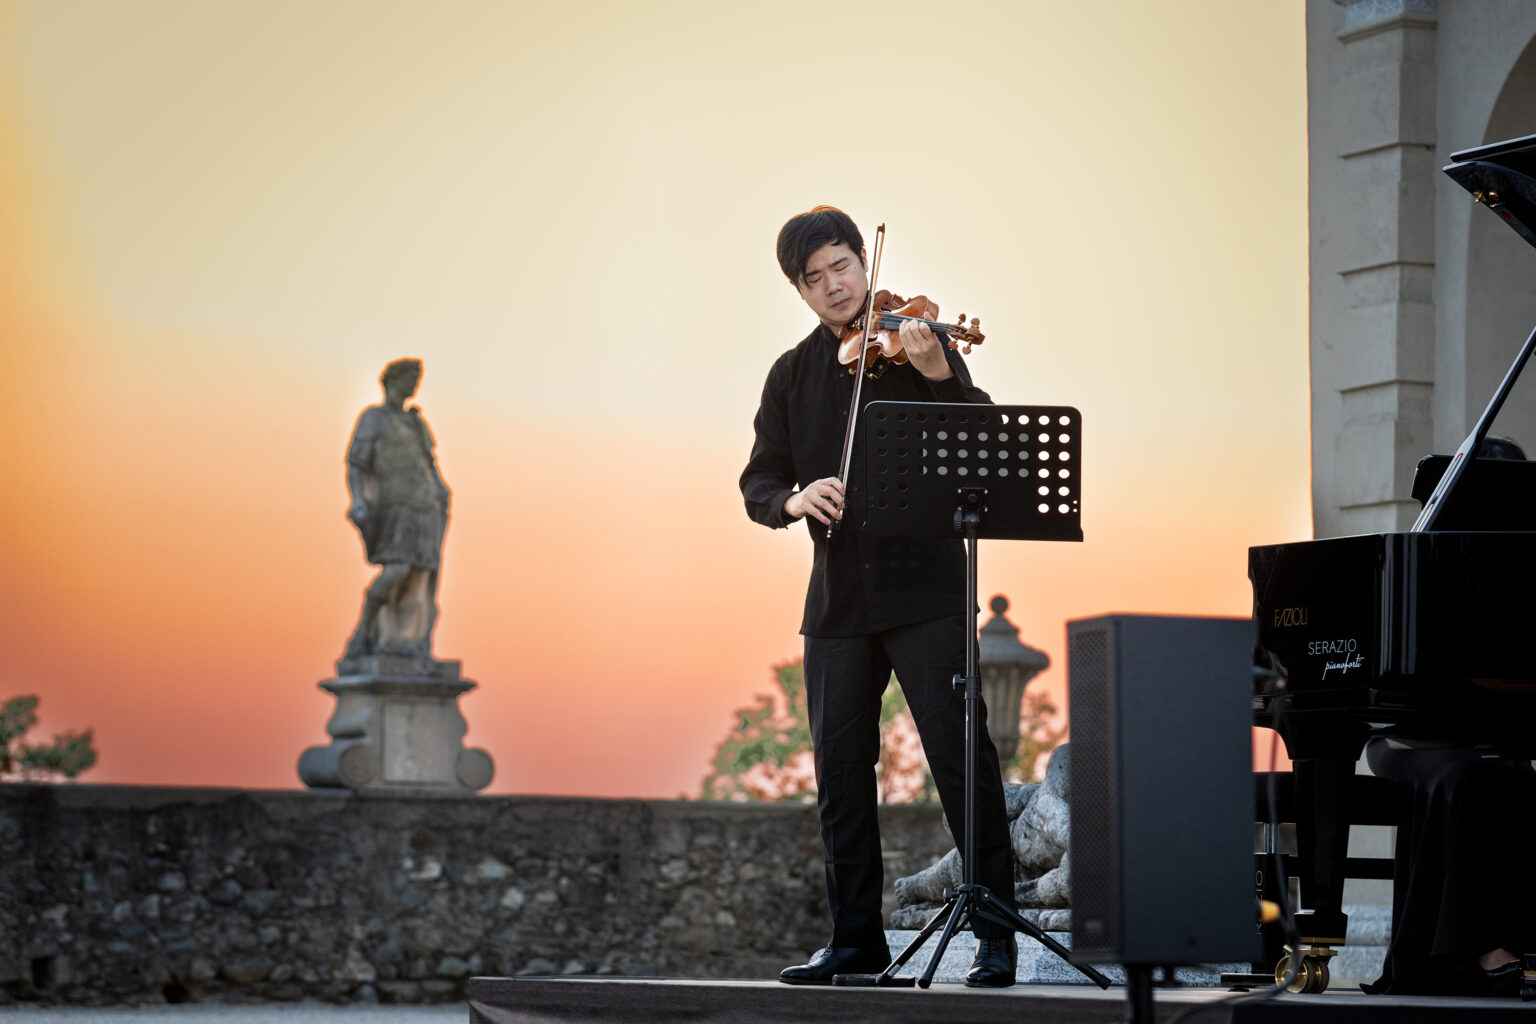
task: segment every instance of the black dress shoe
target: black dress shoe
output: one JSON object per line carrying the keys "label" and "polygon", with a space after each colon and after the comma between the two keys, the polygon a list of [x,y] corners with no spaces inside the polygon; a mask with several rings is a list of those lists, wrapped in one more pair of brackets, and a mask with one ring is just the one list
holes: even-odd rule
{"label": "black dress shoe", "polygon": [[808,963],[787,968],[781,972],[779,981],[789,984],[814,984],[831,985],[836,974],[881,973],[892,961],[887,947],[835,947],[827,946],[812,955]]}
{"label": "black dress shoe", "polygon": [[1450,994],[1475,997],[1512,998],[1521,996],[1523,973],[1520,961],[1516,960],[1496,968],[1486,970],[1475,964],[1461,968],[1456,972],[1459,983]]}
{"label": "black dress shoe", "polygon": [[968,987],[1007,987],[1015,984],[1017,968],[1017,945],[1015,936],[1011,934],[1004,938],[979,938],[971,967],[966,976],[965,983]]}

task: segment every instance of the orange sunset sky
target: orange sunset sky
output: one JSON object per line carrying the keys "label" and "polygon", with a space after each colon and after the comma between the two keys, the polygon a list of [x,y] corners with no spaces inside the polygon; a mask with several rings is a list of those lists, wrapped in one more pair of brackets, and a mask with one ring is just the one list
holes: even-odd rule
{"label": "orange sunset sky", "polygon": [[441,469],[454,494],[434,648],[481,685],[462,701],[473,744],[496,758],[495,792],[667,797],[694,792],[735,710],[771,686],[769,666],[794,655],[810,546],[803,527],[772,533],[746,519],[736,484],[766,368],[815,323],[775,265],[773,239],[785,217],[821,202],[842,206],[866,229],[889,226],[881,284],[981,318],[988,341],[969,358],[974,378],[1000,402],[1077,405],[1084,415],[1083,545],[983,542],[981,597],[1005,591],[1024,638],[1055,661],[1034,686],[1065,687],[1064,621],[1111,611],[1248,614],[1247,546],[1308,537],[1305,58],[1301,4],[1265,2],[684,3],[548,3],[364,0],[0,0],[0,334],[7,387],[0,408],[0,697],[39,694],[43,734],[94,726],[101,760],[87,781],[296,788],[296,757],[324,737],[334,699],[323,693],[372,575],[346,513],[343,448],[387,361],[411,354],[427,367],[417,400],[438,439]]}

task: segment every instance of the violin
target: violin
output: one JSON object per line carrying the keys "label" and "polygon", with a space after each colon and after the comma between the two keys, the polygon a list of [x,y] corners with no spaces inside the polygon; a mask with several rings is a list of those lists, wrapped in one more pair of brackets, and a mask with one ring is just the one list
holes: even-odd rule
{"label": "violin", "polygon": [[[840,337],[839,359],[855,377],[852,399],[847,415],[838,479],[846,488],[852,458],[856,426],[861,406],[862,385],[866,376],[877,380],[890,365],[910,362],[897,334],[902,323],[909,320],[920,320],[946,339],[951,350],[965,345],[965,354],[985,339],[979,330],[979,318],[972,318],[968,326],[964,314],[954,326],[933,320],[938,314],[938,304],[921,294],[908,301],[886,290],[876,290],[886,228],[882,222],[876,230],[869,285],[864,312],[846,328]],[[827,529],[827,539],[831,539],[840,520],[833,520]]]}
{"label": "violin", "polygon": [[[874,359],[872,363],[866,362],[866,372],[871,379],[879,379],[890,365],[906,364],[909,360],[897,334],[902,323],[908,320],[920,320],[946,340],[952,350],[964,345],[963,354],[970,354],[972,346],[983,343],[985,336],[979,331],[979,318],[972,317],[968,326],[962,313],[955,324],[946,324],[933,319],[939,315],[939,305],[922,294],[907,300],[884,289],[875,292],[867,310],[848,325],[841,334],[838,355],[839,363],[849,366],[849,373],[856,373],[860,355],[860,341],[867,336],[866,353]],[[867,316],[874,326],[868,331],[864,330]]]}

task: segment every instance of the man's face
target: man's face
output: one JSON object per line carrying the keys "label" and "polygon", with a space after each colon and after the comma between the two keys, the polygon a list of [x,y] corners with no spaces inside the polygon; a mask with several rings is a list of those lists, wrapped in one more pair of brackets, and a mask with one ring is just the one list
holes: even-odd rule
{"label": "man's face", "polygon": [[807,260],[802,278],[795,283],[800,296],[827,326],[836,330],[846,325],[862,313],[868,286],[862,254],[856,253],[845,243],[823,245]]}

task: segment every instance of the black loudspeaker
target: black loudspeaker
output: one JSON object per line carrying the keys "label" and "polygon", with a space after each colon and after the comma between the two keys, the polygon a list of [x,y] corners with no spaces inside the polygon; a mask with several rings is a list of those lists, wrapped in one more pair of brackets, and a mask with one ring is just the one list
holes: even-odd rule
{"label": "black loudspeaker", "polygon": [[1072,952],[1082,960],[1152,965],[1248,961],[1257,953],[1253,860],[1253,820],[1251,666],[1255,634],[1251,619],[1115,615],[1068,622],[1071,835],[1070,839]]}

